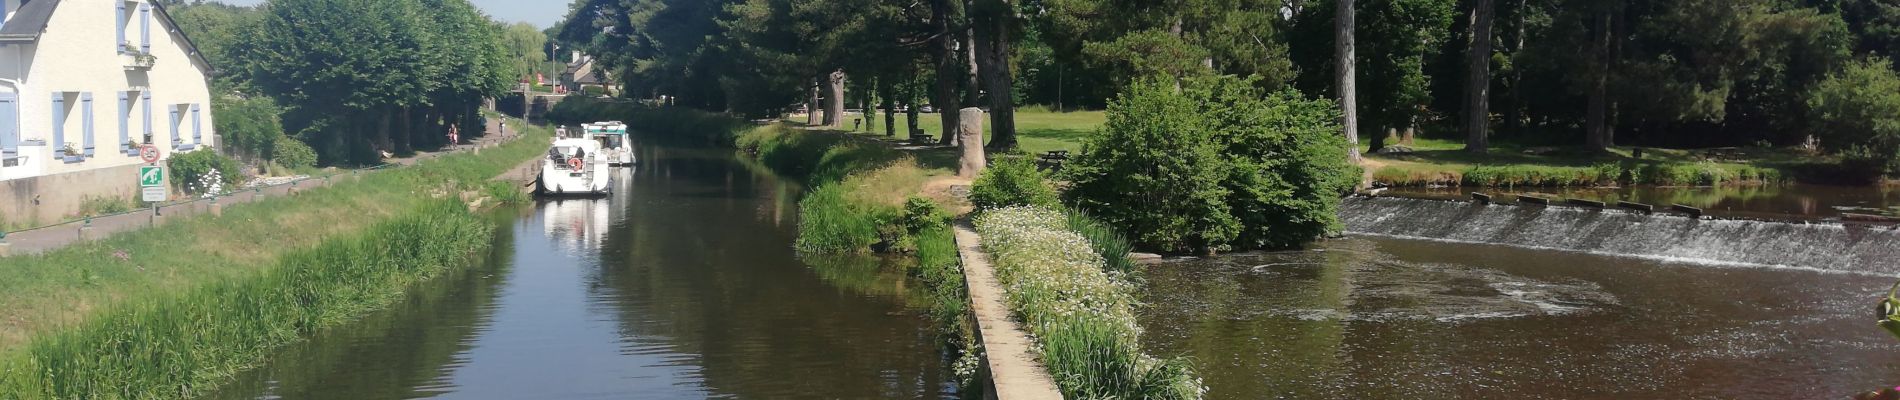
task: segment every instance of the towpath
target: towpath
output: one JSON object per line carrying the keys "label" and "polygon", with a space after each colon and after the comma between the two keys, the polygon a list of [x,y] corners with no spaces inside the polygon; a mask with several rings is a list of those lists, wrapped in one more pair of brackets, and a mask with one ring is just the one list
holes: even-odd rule
{"label": "towpath", "polygon": [[[149,207],[125,213],[96,217],[88,221],[83,219],[14,232],[7,232],[0,239],[0,256],[36,254],[59,249],[83,240],[103,238],[113,234],[151,227],[170,219],[183,218],[211,213],[214,201],[207,199],[197,199],[171,203],[158,208],[156,213]],[[325,186],[352,178],[352,171],[336,171],[327,175],[307,177],[279,185],[234,191],[215,200],[219,207],[258,201],[266,198],[283,196],[298,191]],[[519,136],[518,127],[511,126],[505,133],[500,128],[498,119],[490,119],[486,127],[487,134],[465,144],[454,146],[448,150],[435,152],[418,152],[411,157],[386,159],[384,169],[413,165],[419,161],[457,152],[498,145]],[[374,173],[374,170],[356,173]]]}

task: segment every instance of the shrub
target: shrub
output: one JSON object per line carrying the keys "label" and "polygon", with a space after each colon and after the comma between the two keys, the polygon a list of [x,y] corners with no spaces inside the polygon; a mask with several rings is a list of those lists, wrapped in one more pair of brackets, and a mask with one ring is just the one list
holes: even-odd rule
{"label": "shrub", "polygon": [[1132,234],[1138,244],[1167,251],[1213,250],[1226,247],[1246,249],[1294,247],[1339,226],[1336,214],[1339,197],[1359,181],[1357,170],[1345,162],[1345,143],[1338,135],[1332,103],[1324,100],[1307,100],[1293,90],[1266,95],[1246,79],[1220,76],[1188,79],[1179,91],[1172,79],[1151,79],[1135,84],[1111,102],[1105,128],[1086,139],[1083,153],[1067,166],[1063,175],[1075,185],[1065,195],[1074,205]]}
{"label": "shrub", "polygon": [[932,229],[948,228],[951,217],[944,209],[931,200],[921,197],[913,196],[906,199],[904,207],[904,226],[913,234]]}
{"label": "shrub", "polygon": [[1815,134],[1841,152],[1843,169],[1854,169],[1865,175],[1900,174],[1900,75],[1896,75],[1889,60],[1879,57],[1863,62],[1857,63],[1815,85],[1809,94],[1807,103]]}
{"label": "shrub", "polygon": [[278,137],[271,154],[272,161],[280,165],[294,169],[314,167],[317,160],[317,155],[313,148],[299,140],[287,137]]}
{"label": "shrub", "polygon": [[203,177],[216,171],[222,184],[228,186],[240,182],[242,172],[240,164],[235,160],[218,153],[210,148],[202,150],[173,155],[168,161],[171,177],[177,185],[191,193],[202,193],[204,188],[195,188],[191,185],[200,181]]}
{"label": "shrub", "polygon": [[982,172],[972,185],[969,198],[972,203],[977,209],[982,210],[1024,205],[1051,207],[1057,205],[1057,194],[1045,181],[1042,175],[1029,159],[1018,157],[999,158],[988,168]]}
{"label": "shrub", "polygon": [[215,97],[213,102],[214,126],[225,151],[254,160],[272,154],[274,147],[286,136],[279,117],[281,110],[270,97],[261,96],[245,97],[227,94]]}

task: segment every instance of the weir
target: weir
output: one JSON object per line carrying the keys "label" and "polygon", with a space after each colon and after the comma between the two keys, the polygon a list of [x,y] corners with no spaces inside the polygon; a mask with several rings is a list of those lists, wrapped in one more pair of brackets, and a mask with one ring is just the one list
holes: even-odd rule
{"label": "weir", "polygon": [[1525,207],[1457,201],[1383,197],[1342,199],[1340,214],[1347,231],[1351,233],[1496,244],[1654,258],[1690,262],[1792,267],[1825,271],[1900,276],[1900,231],[1896,227],[1828,222],[1791,222],[1727,219],[1705,219],[1669,214],[1645,214],[1623,210],[1568,207]]}

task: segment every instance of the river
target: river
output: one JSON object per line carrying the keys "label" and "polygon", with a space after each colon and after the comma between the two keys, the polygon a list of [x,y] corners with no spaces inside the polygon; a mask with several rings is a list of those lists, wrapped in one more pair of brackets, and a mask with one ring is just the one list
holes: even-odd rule
{"label": "river", "polygon": [[420,285],[392,307],[324,331],[274,354],[268,364],[242,374],[209,399],[355,399],[408,398],[483,399],[563,398],[945,398],[956,390],[935,329],[910,300],[917,288],[900,269],[874,258],[829,259],[825,269],[808,266],[794,255],[797,186],[735,158],[730,150],[700,150],[642,146],[639,166],[616,179],[617,193],[608,198],[544,201],[495,216],[503,228],[488,251],[471,267]]}
{"label": "river", "polygon": [[1873,304],[1892,285],[1892,277],[1795,269],[1681,262],[1529,248],[1359,235],[1325,242],[1308,251],[1235,255],[1162,264],[1148,268],[1141,318],[1147,346],[1156,354],[1190,356],[1213,399],[1452,398],[1682,399],[1687,398],[1841,398],[1857,392],[1893,386],[1900,375],[1900,343],[1875,326]]}

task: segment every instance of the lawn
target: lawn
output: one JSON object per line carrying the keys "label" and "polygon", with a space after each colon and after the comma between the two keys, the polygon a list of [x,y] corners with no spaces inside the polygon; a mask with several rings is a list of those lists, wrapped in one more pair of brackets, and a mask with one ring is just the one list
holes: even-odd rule
{"label": "lawn", "polygon": [[[1025,152],[1037,154],[1052,150],[1067,150],[1078,153],[1086,136],[1100,128],[1107,118],[1104,111],[1055,112],[1031,109],[1019,109],[1016,114],[1019,148]],[[925,113],[919,115],[919,128],[933,137],[941,137],[941,115],[936,113]],[[900,112],[896,117],[896,136],[901,139],[909,139],[907,130],[908,116]],[[880,134],[884,132],[883,115],[877,115],[877,130],[863,125],[854,132]],[[858,114],[847,114],[846,128],[852,127],[858,119]],[[987,116],[983,122],[986,142],[992,132]],[[803,124],[806,120],[801,116],[785,120],[796,124]]]}

